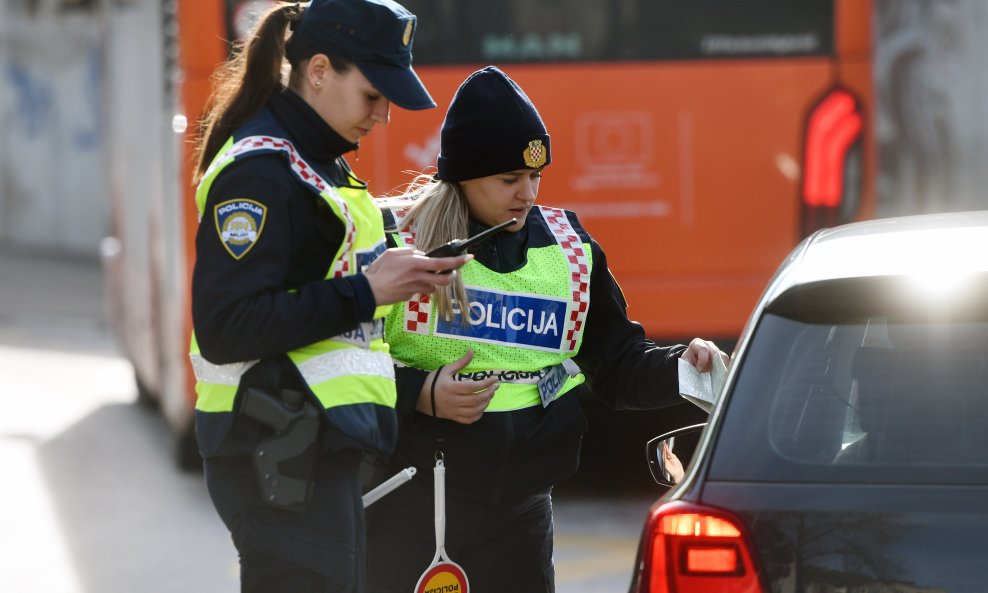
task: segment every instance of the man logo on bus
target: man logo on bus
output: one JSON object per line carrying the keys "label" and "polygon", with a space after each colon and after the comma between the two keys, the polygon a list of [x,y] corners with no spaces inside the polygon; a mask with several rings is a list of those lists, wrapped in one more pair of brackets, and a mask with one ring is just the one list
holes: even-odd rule
{"label": "man logo on bus", "polygon": [[215,218],[217,230],[224,247],[234,258],[239,260],[250,250],[260,237],[266,217],[266,206],[252,200],[240,199],[223,202],[215,207]]}
{"label": "man logo on bus", "polygon": [[533,168],[537,168],[543,166],[546,161],[546,152],[541,140],[536,139],[529,142],[527,147],[524,151],[523,155],[526,166]]}

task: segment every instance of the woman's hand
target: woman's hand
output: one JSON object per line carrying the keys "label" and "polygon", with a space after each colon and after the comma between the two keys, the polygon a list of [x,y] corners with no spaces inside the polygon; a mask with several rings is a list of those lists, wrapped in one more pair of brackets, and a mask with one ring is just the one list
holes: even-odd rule
{"label": "woman's hand", "polygon": [[720,356],[724,362],[725,366],[729,366],[730,362],[729,356],[718,348],[713,342],[694,337],[687,349],[680,357],[692,364],[699,372],[708,372],[712,370],[715,356]]}
{"label": "woman's hand", "polygon": [[[473,359],[473,353],[470,349],[465,356],[429,374],[424,384],[415,410],[427,415],[452,420],[462,424],[472,424],[481,418],[498,386],[497,380],[493,377],[479,381],[465,380],[456,380],[455,376]],[[434,404],[432,391],[434,386]]]}
{"label": "woman's hand", "polygon": [[430,294],[435,291],[436,287],[450,284],[455,276],[451,273],[439,273],[458,269],[473,257],[470,253],[454,257],[438,258],[426,257],[422,252],[406,248],[393,248],[385,251],[363,271],[371,287],[377,305],[393,304],[407,300],[416,294]]}
{"label": "woman's hand", "polygon": [[662,443],[661,458],[665,472],[670,476],[673,483],[677,484],[681,482],[685,474],[684,469],[680,460],[669,448],[667,442],[663,441]]}

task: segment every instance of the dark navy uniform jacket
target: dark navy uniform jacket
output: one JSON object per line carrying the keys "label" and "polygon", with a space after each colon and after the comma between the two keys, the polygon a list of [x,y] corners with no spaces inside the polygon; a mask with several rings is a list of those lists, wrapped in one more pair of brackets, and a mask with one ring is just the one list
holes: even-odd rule
{"label": "dark navy uniform jacket", "polygon": [[[192,319],[202,356],[216,364],[262,359],[265,363],[249,373],[264,372],[276,382],[298,377],[284,353],[356,328],[361,321],[371,321],[376,304],[366,277],[362,274],[326,280],[327,271],[343,239],[343,225],[324,201],[292,175],[283,153],[253,155],[228,165],[213,182],[196,236],[197,257],[192,279]],[[264,110],[235,132],[235,139],[258,134],[284,134],[307,161],[329,182],[339,187],[347,183],[348,165],[341,155],[357,147],[334,132],[301,98],[287,88],[273,95]],[[226,250],[213,220],[214,205],[233,199],[250,199],[268,207],[264,226],[248,252],[239,261]],[[216,453],[227,427],[196,427],[203,454]],[[241,448],[235,443],[224,452],[237,453]]]}
{"label": "dark navy uniform jacket", "polygon": [[[641,325],[628,319],[624,296],[608,268],[605,253],[582,227],[574,213],[567,212],[577,234],[592,247],[590,302],[581,346],[574,359],[589,380],[544,408],[539,406],[514,411],[485,413],[475,424],[466,425],[417,413],[414,408],[428,372],[406,367],[396,368],[398,387],[399,441],[391,463],[395,468],[415,465],[424,479],[431,479],[434,456],[439,438],[445,459],[447,492],[472,499],[491,502],[525,496],[544,491],[574,473],[579,463],[580,444],[587,422],[579,399],[591,393],[615,409],[656,409],[683,403],[678,391],[678,359],[685,349],[682,345],[662,347],[647,339]],[[494,271],[506,273],[524,266],[527,249],[555,245],[555,238],[545,229],[539,212],[533,207],[522,230],[500,234],[470,250],[478,262]],[[471,220],[471,236],[488,227]],[[385,212],[386,230],[394,231],[394,220]]]}

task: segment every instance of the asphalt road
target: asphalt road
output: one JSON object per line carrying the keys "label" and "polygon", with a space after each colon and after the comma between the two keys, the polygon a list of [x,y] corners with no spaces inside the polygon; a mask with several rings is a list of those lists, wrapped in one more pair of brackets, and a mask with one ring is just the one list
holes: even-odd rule
{"label": "asphalt road", "polygon": [[[236,554],[227,533],[211,507],[200,475],[177,471],[169,456],[171,437],[157,412],[135,405],[136,390],[130,365],[121,358],[103,318],[100,270],[96,262],[0,250],[0,495],[0,590],[21,593],[144,593],[187,592],[233,593],[238,590]],[[558,487],[555,496],[557,590],[561,593],[613,593],[628,590],[639,529],[655,490],[639,487],[642,481],[584,476]],[[643,465],[633,463],[630,471],[646,473]]]}

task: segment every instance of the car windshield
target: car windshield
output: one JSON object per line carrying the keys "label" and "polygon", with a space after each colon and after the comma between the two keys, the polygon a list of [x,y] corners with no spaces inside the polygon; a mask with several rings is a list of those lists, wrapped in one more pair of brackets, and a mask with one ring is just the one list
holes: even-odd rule
{"label": "car windshield", "polygon": [[764,315],[740,363],[736,382],[725,402],[724,419],[710,468],[712,479],[749,480],[947,483],[988,483],[988,319],[980,313],[953,318],[884,311],[870,303],[845,298],[831,307],[799,308]]}

